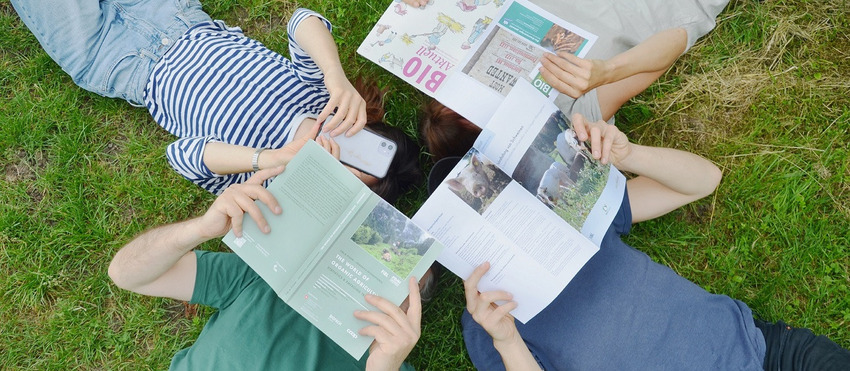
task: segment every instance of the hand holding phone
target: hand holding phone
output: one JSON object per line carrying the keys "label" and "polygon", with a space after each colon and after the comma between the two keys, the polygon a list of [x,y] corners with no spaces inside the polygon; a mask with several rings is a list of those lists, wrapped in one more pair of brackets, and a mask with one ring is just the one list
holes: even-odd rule
{"label": "hand holding phone", "polygon": [[[367,127],[352,136],[338,135],[332,139],[338,144],[340,151],[340,162],[358,170],[381,179],[386,175],[397,149],[397,145],[394,141],[369,130]],[[321,133],[319,135],[329,138],[329,133]]]}

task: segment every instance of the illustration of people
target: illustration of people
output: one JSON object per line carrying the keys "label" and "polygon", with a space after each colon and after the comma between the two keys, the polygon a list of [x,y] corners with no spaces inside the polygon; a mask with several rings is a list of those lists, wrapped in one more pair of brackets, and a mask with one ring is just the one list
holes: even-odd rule
{"label": "illustration of people", "polygon": [[383,32],[389,29],[393,27],[390,25],[382,24],[378,23],[375,27],[376,36],[379,37],[383,34]]}
{"label": "illustration of people", "polygon": [[482,34],[484,30],[492,21],[491,17],[486,17],[482,18],[479,18],[474,25],[471,33],[467,40],[462,44],[461,48],[465,50],[470,48],[472,43],[473,45],[477,38]]}
{"label": "illustration of people", "polygon": [[504,0],[461,0],[456,3],[460,9],[465,12],[470,12],[476,10],[478,6],[483,6],[488,4],[492,2],[498,7],[504,4]]}
{"label": "illustration of people", "polygon": [[397,67],[401,68],[404,64],[404,60],[403,59],[399,57],[395,57],[395,55],[391,53],[386,53],[381,56],[381,57],[378,62],[379,64],[384,63],[389,63],[391,69],[397,66]]}
{"label": "illustration of people", "polygon": [[390,31],[389,35],[385,38],[384,39],[380,39],[372,43],[371,46],[375,46],[376,44],[380,46],[384,46],[384,45],[392,42],[397,35],[397,32],[393,31]]}
{"label": "illustration of people", "polygon": [[396,14],[402,15],[402,16],[407,14],[407,4],[405,3],[401,0],[395,0],[393,1],[397,4],[394,6],[394,10]]}
{"label": "illustration of people", "polygon": [[437,17],[437,24],[430,33],[426,33],[410,36],[413,38],[421,36],[427,36],[428,50],[434,50],[439,44],[443,36],[448,30],[456,34],[461,32],[464,30],[465,26],[441,12]]}

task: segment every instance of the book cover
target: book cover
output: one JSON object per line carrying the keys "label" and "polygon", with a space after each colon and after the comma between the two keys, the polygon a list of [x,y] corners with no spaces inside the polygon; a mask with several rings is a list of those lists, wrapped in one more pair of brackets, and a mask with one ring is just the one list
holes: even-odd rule
{"label": "book cover", "polygon": [[278,201],[283,211],[281,215],[273,215],[261,202],[257,202],[271,228],[270,234],[263,234],[247,213],[243,225],[243,236],[238,238],[230,231],[222,240],[264,279],[282,300],[313,324],[355,358],[362,358],[374,338],[360,336],[358,330],[371,324],[353,317],[354,310],[377,310],[365,301],[364,294],[380,295],[398,306],[407,296],[407,278],[413,276],[420,278],[432,264],[442,249],[442,245],[395,208],[381,199],[330,155],[314,142],[309,141],[268,188]]}

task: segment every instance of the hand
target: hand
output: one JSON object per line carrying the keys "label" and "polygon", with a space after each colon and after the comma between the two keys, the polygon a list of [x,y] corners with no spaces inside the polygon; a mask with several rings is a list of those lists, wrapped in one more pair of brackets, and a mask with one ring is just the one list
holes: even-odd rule
{"label": "hand", "polygon": [[317,135],[319,131],[320,125],[316,122],[309,132],[299,138],[292,141],[281,148],[268,150],[261,153],[258,163],[261,169],[274,168],[287,165],[289,162],[307,142],[315,138],[318,144],[319,144],[338,159],[339,157],[339,147],[335,141],[322,141],[323,137]]}
{"label": "hand", "polygon": [[577,136],[580,141],[586,141],[590,139],[591,152],[594,159],[600,160],[604,164],[612,163],[618,167],[620,163],[630,155],[632,151],[632,145],[626,136],[614,125],[607,124],[604,120],[593,123],[587,122],[585,117],[577,113],[572,116],[572,124]]}
{"label": "hand", "polygon": [[243,216],[247,212],[264,233],[269,233],[270,229],[258,206],[253,202],[260,199],[274,214],[279,215],[282,211],[277,201],[271,193],[263,187],[263,182],[272,177],[279,174],[284,170],[283,166],[277,168],[261,170],[257,172],[244,183],[231,185],[216,199],[209,209],[199,220],[200,234],[208,239],[222,236],[232,228],[236,236],[241,237]]}
{"label": "hand", "polygon": [[[486,262],[476,268],[464,282],[464,286],[467,305],[467,309],[475,321],[482,326],[493,339],[494,343],[522,341],[515,324],[514,317],[508,313],[517,307],[517,303],[512,301],[512,294],[504,291],[491,291],[480,293],[477,288],[480,280],[490,268],[490,264]],[[495,304],[496,301],[507,301],[507,303],[500,305]]]}
{"label": "hand", "polygon": [[356,318],[374,323],[374,326],[365,327],[358,332],[362,335],[375,337],[375,341],[371,345],[366,367],[367,370],[398,370],[420,337],[421,305],[418,282],[412,276],[409,280],[409,306],[406,313],[384,298],[372,295],[366,295],[366,301],[377,308],[382,312],[372,311],[357,311],[353,314]]}
{"label": "hand", "polygon": [[[316,119],[320,123],[324,122],[323,132],[330,132],[330,136],[336,136],[345,132],[347,136],[352,136],[364,127],[367,119],[366,112],[366,102],[343,73],[338,75],[325,75],[325,85],[330,95],[330,99],[328,103]],[[335,116],[329,121],[325,122],[327,117],[332,114]]]}
{"label": "hand", "polygon": [[546,53],[541,60],[542,66],[540,71],[544,80],[557,90],[573,98],[577,98],[591,90],[601,85],[608,83],[609,66],[605,60],[583,59],[566,52],[560,52],[557,57],[554,54]]}

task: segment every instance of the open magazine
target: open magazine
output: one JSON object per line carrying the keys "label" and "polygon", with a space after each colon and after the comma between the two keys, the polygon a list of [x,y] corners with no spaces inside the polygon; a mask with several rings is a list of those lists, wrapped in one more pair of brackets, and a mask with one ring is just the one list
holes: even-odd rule
{"label": "open magazine", "polygon": [[583,58],[598,37],[524,0],[463,0],[455,2],[435,0],[424,8],[412,8],[400,2],[394,3],[384,14],[358,49],[358,53],[371,60],[480,126],[488,122],[491,114],[519,80],[529,81],[541,95],[554,100],[558,94],[539,75],[540,59],[544,53],[567,52]]}
{"label": "open magazine", "polygon": [[361,358],[374,339],[358,335],[359,329],[372,324],[353,317],[354,310],[377,310],[365,301],[364,294],[379,295],[398,305],[408,296],[407,280],[410,276],[421,277],[444,247],[430,235],[411,222],[406,216],[384,201],[314,142],[310,140],[287,165],[287,169],[269,185],[268,190],[275,196],[283,210],[282,215],[274,215],[261,202],[257,202],[271,228],[271,233],[263,234],[248,214],[243,223],[243,237],[237,238],[231,231],[222,240],[264,279],[280,298],[355,358]]}
{"label": "open magazine", "polygon": [[512,293],[519,306],[511,313],[522,322],[527,322],[552,301],[595,253],[622,202],[626,179],[615,167],[602,164],[592,158],[584,143],[577,140],[568,119],[545,97],[532,93],[537,90],[527,81],[519,81],[496,111],[471,150],[460,161],[412,219],[431,233],[446,246],[437,260],[460,277],[468,277],[473,269],[485,261],[490,261],[491,269],[478,286],[481,291],[504,290]]}

